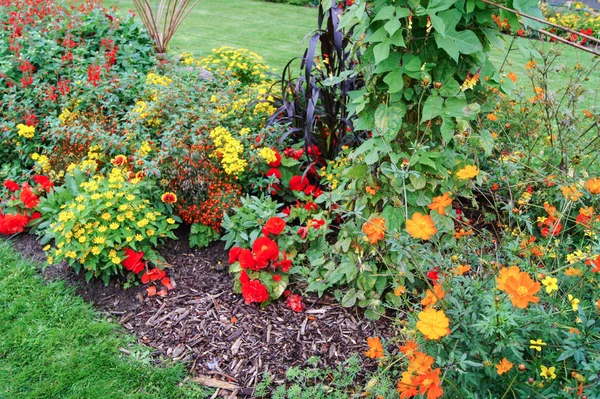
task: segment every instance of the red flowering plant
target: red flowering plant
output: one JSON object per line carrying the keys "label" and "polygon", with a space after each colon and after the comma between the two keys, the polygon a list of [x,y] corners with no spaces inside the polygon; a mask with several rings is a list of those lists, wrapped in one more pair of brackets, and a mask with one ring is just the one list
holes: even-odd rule
{"label": "red flowering plant", "polygon": [[53,184],[47,176],[38,175],[34,175],[33,180],[33,186],[26,182],[20,184],[10,179],[6,179],[2,186],[3,197],[0,201],[0,234],[7,235],[17,234],[23,232],[26,228],[36,224],[41,215],[36,209],[40,201],[40,197],[53,190]]}
{"label": "red flowering plant", "polygon": [[[255,302],[264,303],[278,298],[285,293],[289,283],[289,275],[300,269],[320,247],[326,248],[325,236],[328,232],[328,222],[313,212],[300,207],[278,211],[283,206],[269,197],[248,197],[242,199],[242,204],[232,215],[224,217],[223,227],[227,232],[223,238],[229,251],[230,272],[235,274],[235,290],[243,295],[247,304]],[[300,296],[294,296],[289,302],[294,310],[299,311],[303,308]]]}

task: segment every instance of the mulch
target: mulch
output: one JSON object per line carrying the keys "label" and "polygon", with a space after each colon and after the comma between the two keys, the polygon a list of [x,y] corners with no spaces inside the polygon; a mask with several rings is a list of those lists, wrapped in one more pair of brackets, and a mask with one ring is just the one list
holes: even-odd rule
{"label": "mulch", "polygon": [[[107,286],[95,279],[86,284],[84,275],[78,275],[66,264],[49,267],[43,273],[47,280],[62,279],[75,288],[76,292],[136,336],[139,342],[154,348],[153,355],[158,363],[166,357],[187,363],[192,377],[199,383],[219,388],[215,394],[227,398],[249,398],[267,370],[278,384],[284,383],[284,374],[288,367],[303,365],[311,356],[320,356],[320,366],[336,367],[354,353],[363,353],[367,348],[365,338],[375,336],[390,337],[392,325],[384,319],[374,322],[367,320],[359,309],[342,307],[331,297],[304,296],[305,310],[298,314],[287,307],[284,300],[277,301],[262,309],[256,305],[246,305],[241,296],[233,293],[233,279],[227,272],[227,255],[222,243],[215,243],[203,250],[189,249],[186,236],[177,241],[170,241],[159,251],[170,266],[167,272],[175,288],[165,297],[148,297],[144,286],[134,286],[125,290],[121,281],[114,280]],[[12,242],[22,255],[43,262],[46,258],[34,236],[23,235]],[[364,369],[373,371],[376,367],[376,362],[365,358]]]}

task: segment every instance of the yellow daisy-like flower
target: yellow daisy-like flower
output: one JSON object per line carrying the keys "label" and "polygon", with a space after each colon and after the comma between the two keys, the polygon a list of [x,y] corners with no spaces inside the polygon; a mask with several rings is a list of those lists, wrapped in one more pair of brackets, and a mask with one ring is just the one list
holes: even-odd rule
{"label": "yellow daisy-like flower", "polygon": [[168,224],[174,224],[175,222],[175,220],[171,218],[167,218],[166,221]]}
{"label": "yellow daisy-like flower", "polygon": [[418,316],[419,321],[415,324],[417,328],[427,339],[436,340],[450,333],[449,326],[449,320],[446,316],[443,310],[437,310],[433,308],[428,308],[419,313]]}
{"label": "yellow daisy-like flower", "polygon": [[557,282],[558,282],[557,278],[554,278],[550,276],[546,276],[542,281],[542,283],[546,288],[546,292],[549,294],[556,290],[558,290],[558,287]]}
{"label": "yellow daisy-like flower", "polygon": [[540,376],[546,379],[556,379],[555,368],[555,367],[548,367],[541,365],[541,369]]}
{"label": "yellow daisy-like flower", "polygon": [[577,311],[578,309],[578,305],[580,302],[580,300],[576,298],[571,294],[568,294],[568,298],[572,307],[573,311]]}
{"label": "yellow daisy-like flower", "polygon": [[114,222],[109,225],[109,226],[111,230],[115,230],[119,228],[121,226],[118,223]]}
{"label": "yellow daisy-like flower", "polygon": [[468,165],[456,172],[456,177],[460,180],[464,180],[471,179],[477,176],[480,172],[477,166],[473,165]]}
{"label": "yellow daisy-like flower", "polygon": [[546,346],[546,343],[545,343],[540,339],[536,340],[530,340],[530,348],[535,350],[540,351],[542,350],[542,346]]}

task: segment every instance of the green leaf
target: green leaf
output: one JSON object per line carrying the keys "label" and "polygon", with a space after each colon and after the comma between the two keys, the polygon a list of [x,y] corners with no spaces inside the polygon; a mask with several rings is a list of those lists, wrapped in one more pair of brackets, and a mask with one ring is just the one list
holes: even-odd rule
{"label": "green leaf", "polygon": [[456,30],[456,26],[462,17],[462,13],[459,10],[453,9],[440,13],[439,16],[446,25],[446,36],[436,31],[434,34],[437,46],[447,52],[454,61],[458,63],[459,55],[462,54],[472,54],[482,50],[483,48],[475,33],[469,30],[459,31]]}
{"label": "green leaf", "polygon": [[378,63],[382,61],[388,57],[390,53],[390,45],[389,40],[387,40],[374,46],[373,51],[373,53],[375,57],[375,62]]}
{"label": "green leaf", "polygon": [[435,95],[431,95],[426,101],[423,107],[421,122],[425,122],[434,118],[441,115],[444,104],[444,100],[440,97]]}
{"label": "green leaf", "polygon": [[406,111],[405,105],[400,103],[397,105],[389,106],[384,103],[380,104],[375,112],[375,125],[376,131],[382,135],[386,141],[390,142],[395,139],[402,126],[402,121]]}
{"label": "green leaf", "polygon": [[355,288],[350,288],[346,293],[342,299],[340,304],[344,307],[351,307],[355,305],[357,298],[357,293]]}
{"label": "green leaf", "polygon": [[404,212],[403,208],[397,208],[393,206],[388,204],[384,208],[381,215],[386,221],[386,227],[389,232],[393,234],[400,231],[404,222],[405,218]]}
{"label": "green leaf", "polygon": [[[545,20],[544,16],[539,6],[539,0],[513,0],[513,5],[514,9],[522,13],[526,14]],[[538,22],[528,18],[523,17],[523,24],[527,27],[533,29],[541,29],[545,27],[545,24]]]}
{"label": "green leaf", "polygon": [[430,0],[426,10],[430,15],[437,12],[447,10],[455,3],[459,0]]}

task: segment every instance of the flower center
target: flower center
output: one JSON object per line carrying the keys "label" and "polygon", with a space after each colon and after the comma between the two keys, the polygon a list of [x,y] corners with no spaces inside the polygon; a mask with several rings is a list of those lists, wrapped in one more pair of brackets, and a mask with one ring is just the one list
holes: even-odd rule
{"label": "flower center", "polygon": [[269,248],[265,245],[264,244],[261,248],[261,251],[264,251],[268,249]]}
{"label": "flower center", "polygon": [[516,290],[516,291],[520,296],[524,296],[528,294],[528,289],[524,286],[519,286]]}
{"label": "flower center", "polygon": [[433,380],[429,379],[425,379],[422,383],[423,386],[428,388],[433,382]]}

